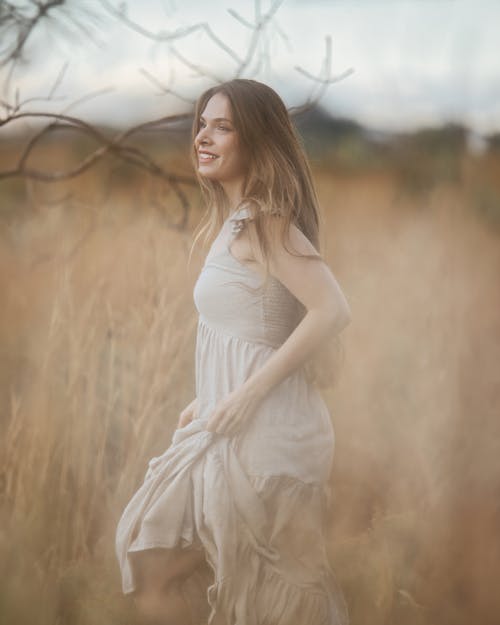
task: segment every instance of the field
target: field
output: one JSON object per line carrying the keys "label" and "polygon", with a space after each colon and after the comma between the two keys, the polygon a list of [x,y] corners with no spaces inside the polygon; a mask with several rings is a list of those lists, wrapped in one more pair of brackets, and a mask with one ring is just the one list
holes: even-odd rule
{"label": "field", "polygon": [[[459,150],[450,162],[433,160],[428,152],[400,151],[397,160],[360,156],[360,148],[351,143],[340,152],[316,153],[312,163],[325,218],[324,253],[350,303],[354,319],[342,335],[343,359],[323,394],[331,410],[336,438],[329,548],[332,564],[347,599],[353,625],[494,625],[500,617],[497,581],[500,575],[500,380],[500,154],[492,149],[480,156]],[[179,413],[194,394],[194,346],[196,319],[192,291],[203,256],[202,250],[187,267],[191,234],[202,212],[196,189],[186,189],[191,205],[186,229],[171,227],[181,214],[174,195],[158,182],[108,162],[71,182],[46,185],[15,180],[0,183],[0,284],[3,302],[0,311],[0,407],[0,621],[12,625],[123,625],[136,623],[129,600],[121,595],[119,573],[114,553],[114,528],[124,505],[142,479],[148,459],[168,447]],[[63,149],[49,144],[39,154],[40,163],[53,168],[81,153],[81,146]],[[0,146],[0,166],[13,160],[12,144]]]}

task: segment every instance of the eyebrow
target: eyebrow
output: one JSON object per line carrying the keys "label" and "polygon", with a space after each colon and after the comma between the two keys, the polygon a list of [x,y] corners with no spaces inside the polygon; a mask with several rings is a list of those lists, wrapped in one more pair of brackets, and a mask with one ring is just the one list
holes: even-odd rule
{"label": "eyebrow", "polygon": [[[232,123],[231,119],[220,117],[218,118],[214,118],[213,121],[216,122],[224,121],[227,122]],[[201,114],[200,119],[201,120],[206,121],[204,117]]]}

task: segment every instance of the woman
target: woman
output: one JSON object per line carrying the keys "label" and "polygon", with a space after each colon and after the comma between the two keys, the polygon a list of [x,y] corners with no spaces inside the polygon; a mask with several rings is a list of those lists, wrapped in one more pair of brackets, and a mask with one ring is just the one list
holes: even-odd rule
{"label": "woman", "polygon": [[333,459],[334,435],[329,412],[318,391],[307,381],[303,367],[326,339],[337,334],[350,322],[350,308],[336,280],[318,253],[318,209],[310,171],[282,100],[270,87],[252,80],[236,79],[207,90],[198,101],[193,130],[193,153],[198,177],[208,199],[209,217],[205,228],[206,238],[216,234],[194,289],[194,299],[199,315],[196,348],[196,399],[183,410],[169,449],[150,461],[144,482],[128,504],[118,524],[116,542],[124,593],[133,593],[135,603],[147,622],[164,624],[283,625],[336,625],[348,623],[341,590],[336,586],[325,549],[324,522],[327,482]]}

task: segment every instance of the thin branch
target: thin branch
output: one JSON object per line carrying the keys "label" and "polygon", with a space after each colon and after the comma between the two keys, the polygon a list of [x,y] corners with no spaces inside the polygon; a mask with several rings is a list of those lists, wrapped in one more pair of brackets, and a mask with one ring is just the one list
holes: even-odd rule
{"label": "thin branch", "polygon": [[160,82],[160,81],[144,68],[140,68],[139,72],[154,85],[160,89],[160,93],[156,95],[172,95],[183,101],[192,105],[194,105],[195,101],[180,94],[176,91]]}
{"label": "thin branch", "polygon": [[62,112],[65,114],[70,110],[83,103],[88,101],[93,98],[109,93],[116,89],[113,87],[106,87],[86,94],[70,103]]}
{"label": "thin branch", "polygon": [[39,96],[35,97],[31,97],[26,99],[21,102],[18,102],[14,105],[9,104],[6,100],[0,100],[0,103],[5,109],[14,113],[19,110],[25,105],[30,103],[44,101],[44,102],[49,101],[53,102],[66,99],[66,96],[54,96],[50,98],[46,96]]}
{"label": "thin branch", "polygon": [[62,67],[46,99],[50,99],[54,96],[55,92],[61,83],[65,73],[69,64],[67,61]]}
{"label": "thin branch", "polygon": [[18,12],[14,20],[19,27],[17,39],[17,43],[14,47],[12,51],[7,54],[6,58],[0,60],[0,68],[13,60],[16,60],[20,57],[28,39],[30,37],[39,21],[48,16],[51,10],[64,4],[65,0],[50,0],[46,3],[38,2],[31,5],[37,7],[37,11],[33,17],[28,18]]}
{"label": "thin branch", "polygon": [[244,59],[240,64],[235,73],[236,78],[241,77],[251,62],[253,58],[260,38],[265,27],[271,20],[274,16],[283,2],[283,0],[274,0],[269,9],[268,12],[261,16],[260,11],[260,3],[256,0],[255,1],[255,22],[253,26],[253,30],[251,40]]}
{"label": "thin branch", "polygon": [[[146,154],[133,146],[123,145],[125,139],[142,130],[159,124],[170,123],[186,119],[188,115],[169,116],[140,124],[120,133],[110,141],[91,125],[79,119],[65,115],[39,112],[41,113],[18,113],[1,122],[4,125],[18,119],[29,117],[53,118],[57,120],[37,133],[29,142],[25,148],[15,168],[0,172],[0,180],[9,178],[22,177],[28,180],[37,180],[41,182],[54,182],[72,178],[83,173],[93,166],[108,152],[125,162],[141,168],[151,174],[168,182],[181,204],[184,214],[184,220],[188,219],[186,213],[189,207],[189,203],[181,185],[195,186],[194,177],[181,175],[167,171]],[[26,167],[27,160],[34,147],[48,131],[69,129],[89,135],[102,144],[76,166],[65,171],[53,172],[47,172]],[[57,123],[61,120],[67,122],[66,124]]]}
{"label": "thin branch", "polygon": [[217,83],[223,82],[223,79],[205,68],[203,68],[199,65],[191,62],[187,59],[172,45],[170,49],[171,54],[187,67],[193,71],[200,76],[205,77],[209,77]]}
{"label": "thin branch", "polygon": [[227,11],[230,15],[244,26],[252,30],[254,28],[254,24],[245,19],[238,13],[233,9],[228,7]]}
{"label": "thin branch", "polygon": [[[204,32],[214,44],[226,54],[238,65],[233,72],[234,77],[240,77],[247,71],[251,63],[256,60],[252,75],[256,74],[261,68],[265,59],[270,55],[264,50],[257,56],[258,43],[264,38],[266,28],[273,18],[284,0],[274,0],[268,11],[262,15],[259,0],[254,0],[255,17],[253,23],[243,18],[232,9],[228,9],[229,14],[234,18],[253,31],[244,56],[240,56],[235,50],[224,43],[206,22],[201,22],[188,27],[177,28],[170,31],[153,32],[138,24],[126,14],[126,5],[121,9],[116,8],[106,0],[101,0],[101,4],[125,25],[140,34],[156,42],[166,42],[170,44],[168,50],[169,54],[198,76],[211,79],[216,84],[223,82],[223,77],[203,66],[188,59],[172,42],[181,40],[195,32],[200,31]],[[165,86],[161,80],[145,69],[140,69],[141,73],[165,95],[169,94],[192,104],[192,99],[184,96],[172,89],[171,85]],[[280,36],[286,39],[283,33],[279,30]]]}
{"label": "thin branch", "polygon": [[[79,31],[83,33],[87,40],[96,43],[94,33],[81,21],[76,19],[73,14],[79,8],[71,6],[71,13],[67,8],[66,0],[32,0],[19,7],[15,7],[13,2],[9,2],[5,0],[0,0],[0,39],[6,42],[0,53],[0,67],[8,66],[8,71],[3,83],[4,92],[9,92],[12,77],[17,66],[22,60],[29,40],[42,21],[54,22],[56,28],[66,31],[71,39],[75,38],[74,31],[69,30],[64,23],[63,19],[69,22]],[[83,16],[95,24],[100,24],[100,19],[86,7],[79,10]],[[60,11],[59,16],[56,10]]]}
{"label": "thin branch", "polygon": [[187,27],[182,27],[169,31],[162,31],[154,32],[147,29],[129,18],[123,10],[117,9],[106,0],[100,0],[102,5],[125,25],[139,34],[151,40],[158,42],[173,42],[186,37],[197,31],[204,31],[210,39],[231,58],[239,64],[241,60],[233,49],[225,44],[222,39],[217,36],[207,22],[200,22]]}
{"label": "thin branch", "polygon": [[[325,36],[325,55],[322,62],[322,66],[319,75],[315,75],[309,72],[300,66],[293,68],[299,73],[313,82],[314,86],[308,98],[305,103],[299,106],[293,107],[289,110],[290,114],[295,115],[303,113],[318,104],[329,86],[345,78],[353,73],[354,69],[350,68],[338,75],[334,76],[331,75],[332,48],[330,36]],[[315,93],[314,87],[318,87]]]}
{"label": "thin branch", "polygon": [[294,69],[306,77],[315,82],[319,83],[323,85],[330,85],[335,83],[354,73],[354,69],[350,68],[339,74],[333,77],[325,78],[321,78],[320,76],[316,76],[308,72],[299,66],[296,66]]}

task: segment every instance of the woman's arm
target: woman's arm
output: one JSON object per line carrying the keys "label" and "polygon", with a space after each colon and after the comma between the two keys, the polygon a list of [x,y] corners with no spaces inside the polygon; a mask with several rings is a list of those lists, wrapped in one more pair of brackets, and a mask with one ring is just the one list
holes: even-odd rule
{"label": "woman's arm", "polygon": [[[324,262],[294,256],[287,252],[279,241],[277,233],[273,233],[274,244],[270,261],[270,271],[305,307],[307,311],[304,317],[287,339],[273,354],[260,369],[252,374],[243,385],[250,392],[263,398],[269,391],[307,361],[326,338],[339,333],[351,320],[350,308],[333,274]],[[317,254],[315,248],[298,228],[292,224],[288,234],[287,246],[301,254]]]}

